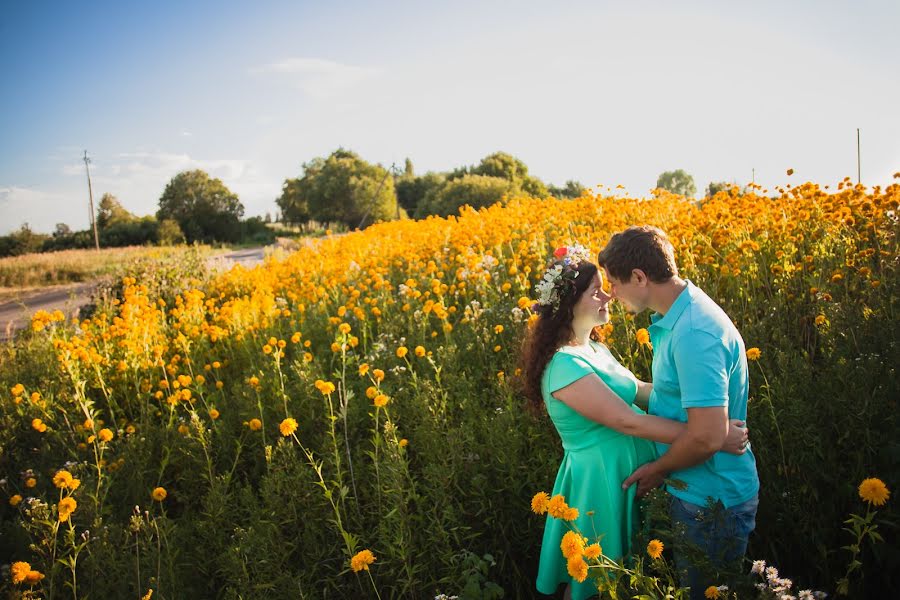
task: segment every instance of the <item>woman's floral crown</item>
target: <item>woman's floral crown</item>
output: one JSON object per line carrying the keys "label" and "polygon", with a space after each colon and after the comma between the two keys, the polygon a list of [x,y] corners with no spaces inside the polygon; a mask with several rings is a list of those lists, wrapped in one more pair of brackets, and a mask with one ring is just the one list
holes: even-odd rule
{"label": "woman's floral crown", "polygon": [[554,259],[544,274],[542,279],[535,287],[535,291],[538,297],[536,305],[541,306],[551,306],[554,313],[558,310],[561,299],[574,289],[574,283],[579,274],[577,270],[581,263],[590,261],[591,255],[587,248],[578,244],[558,248],[553,252]]}

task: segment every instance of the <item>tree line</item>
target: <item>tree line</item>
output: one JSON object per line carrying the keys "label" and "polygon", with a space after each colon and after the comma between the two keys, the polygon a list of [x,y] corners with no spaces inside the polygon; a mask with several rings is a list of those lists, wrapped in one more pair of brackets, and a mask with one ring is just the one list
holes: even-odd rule
{"label": "tree line", "polygon": [[[571,179],[561,186],[548,184],[531,174],[523,161],[505,152],[496,152],[485,157],[476,164],[447,171],[416,174],[411,160],[407,158],[401,170],[367,162],[353,151],[339,148],[326,157],[317,157],[303,164],[299,174],[284,181],[281,194],[275,201],[280,213],[276,215],[276,221],[308,231],[312,222],[324,228],[335,226],[350,230],[365,227],[377,221],[456,214],[463,205],[481,208],[500,202],[503,198],[520,194],[537,197],[578,198],[588,190],[578,182]],[[244,207],[237,196],[219,179],[211,177],[201,169],[180,172],[169,181],[160,197],[156,215],[139,217],[126,210],[114,195],[105,193],[99,203],[96,216],[100,245],[104,247],[136,245],[191,243],[271,243],[274,239],[270,216],[243,219]],[[0,238],[0,257],[74,248],[89,248],[95,244],[91,230],[73,232],[65,223],[59,223],[51,235],[35,233],[26,222],[19,230]],[[693,178],[681,169],[660,174],[656,186],[691,198],[697,193]],[[731,186],[723,182],[713,182],[707,188],[707,197]]]}

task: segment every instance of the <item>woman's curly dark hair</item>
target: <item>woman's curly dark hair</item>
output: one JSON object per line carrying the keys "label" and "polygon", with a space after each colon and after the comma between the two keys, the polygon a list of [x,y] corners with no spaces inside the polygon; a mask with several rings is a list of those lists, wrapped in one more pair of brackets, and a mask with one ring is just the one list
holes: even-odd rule
{"label": "woman's curly dark hair", "polygon": [[579,275],[573,281],[573,290],[561,297],[558,310],[553,311],[553,306],[543,305],[535,305],[539,318],[525,337],[519,361],[524,377],[522,389],[527,400],[527,406],[535,413],[539,413],[543,403],[541,388],[541,381],[544,371],[556,350],[570,341],[575,334],[572,328],[574,306],[590,285],[598,270],[597,266],[589,262],[583,262],[575,269]]}

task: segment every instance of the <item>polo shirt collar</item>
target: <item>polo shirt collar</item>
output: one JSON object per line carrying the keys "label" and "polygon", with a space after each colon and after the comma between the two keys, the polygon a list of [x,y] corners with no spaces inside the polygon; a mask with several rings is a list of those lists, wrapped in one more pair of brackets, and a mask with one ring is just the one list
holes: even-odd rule
{"label": "polo shirt collar", "polygon": [[654,313],[651,316],[651,327],[658,327],[671,330],[681,315],[693,299],[695,287],[693,283],[689,280],[685,280],[686,286],[678,296],[666,314]]}

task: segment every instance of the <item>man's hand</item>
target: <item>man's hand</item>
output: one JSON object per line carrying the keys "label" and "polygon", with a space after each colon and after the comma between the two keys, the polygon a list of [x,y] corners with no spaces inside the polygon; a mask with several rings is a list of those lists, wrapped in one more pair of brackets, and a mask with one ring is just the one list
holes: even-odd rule
{"label": "man's hand", "polygon": [[722,447],[721,451],[732,454],[741,455],[745,453],[749,442],[748,435],[748,429],[745,427],[746,423],[741,420],[732,419],[729,423],[729,429],[728,434]]}
{"label": "man's hand", "polygon": [[632,473],[622,484],[622,489],[626,490],[635,483],[638,483],[637,492],[637,497],[642,497],[652,490],[662,485],[665,475],[658,468],[656,462],[650,462],[641,466]]}

